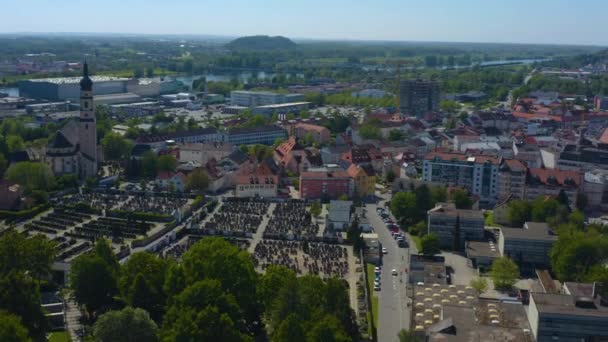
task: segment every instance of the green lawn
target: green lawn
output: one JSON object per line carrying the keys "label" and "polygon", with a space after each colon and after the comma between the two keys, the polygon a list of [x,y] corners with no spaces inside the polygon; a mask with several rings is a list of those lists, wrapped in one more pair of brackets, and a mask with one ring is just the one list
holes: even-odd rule
{"label": "green lawn", "polygon": [[54,332],[49,335],[48,341],[51,342],[70,342],[71,340],[69,333],[65,331],[60,331],[62,332]]}
{"label": "green lawn", "polygon": [[367,264],[368,286],[369,292],[371,296],[372,308],[372,312],[374,320],[372,321],[374,327],[377,328],[378,324],[377,325],[378,319],[378,297],[375,295],[374,290],[374,272],[375,266],[372,264]]}
{"label": "green lawn", "polygon": [[417,248],[418,253],[421,253],[422,247],[421,242],[421,238],[418,236],[410,234],[411,239],[413,240]]}

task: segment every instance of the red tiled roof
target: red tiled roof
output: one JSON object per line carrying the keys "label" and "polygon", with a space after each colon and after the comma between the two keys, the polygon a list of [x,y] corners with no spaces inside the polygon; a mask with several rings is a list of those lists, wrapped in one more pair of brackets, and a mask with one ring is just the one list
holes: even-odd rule
{"label": "red tiled roof", "polygon": [[320,133],[329,130],[325,127],[311,124],[302,123],[298,123],[295,127],[297,128],[301,128],[307,131],[312,131]]}
{"label": "red tiled roof", "polygon": [[[582,179],[582,175],[577,171],[573,171],[556,169],[534,168],[530,168],[528,171],[530,176],[538,178],[542,183],[546,184],[551,183],[549,179],[553,179],[560,185],[569,185],[575,187],[581,185]],[[573,181],[573,184],[568,184],[567,180]]]}
{"label": "red tiled roof", "polygon": [[315,179],[324,178],[328,179],[335,178],[350,178],[350,176],[347,172],[343,171],[328,172],[324,171],[318,171],[312,172],[308,171],[310,172],[303,172],[300,174],[301,178],[306,179]]}
{"label": "red tiled roof", "polygon": [[608,128],[606,128],[603,132],[600,138],[599,137],[599,141],[603,143],[607,143],[608,145]]}

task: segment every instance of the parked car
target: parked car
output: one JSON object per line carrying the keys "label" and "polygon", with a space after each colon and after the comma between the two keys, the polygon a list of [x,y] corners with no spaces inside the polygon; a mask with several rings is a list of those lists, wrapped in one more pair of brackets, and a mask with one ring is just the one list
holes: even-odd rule
{"label": "parked car", "polygon": [[374,286],[374,290],[376,291],[380,291],[381,289],[381,287],[379,286]]}
{"label": "parked car", "polygon": [[397,276],[398,275],[398,271],[396,269],[392,269],[391,273],[393,276]]}
{"label": "parked car", "polygon": [[382,249],[382,253],[384,254],[388,254],[388,250],[384,247]]}

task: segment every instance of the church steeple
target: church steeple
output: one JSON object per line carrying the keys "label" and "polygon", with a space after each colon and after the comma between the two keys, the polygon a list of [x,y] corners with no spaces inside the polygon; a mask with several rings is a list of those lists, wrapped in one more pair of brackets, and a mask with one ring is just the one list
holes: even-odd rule
{"label": "church steeple", "polygon": [[80,85],[81,91],[91,91],[93,83],[89,76],[88,65],[88,64],[85,59],[85,62],[83,68],[83,77],[80,82]]}

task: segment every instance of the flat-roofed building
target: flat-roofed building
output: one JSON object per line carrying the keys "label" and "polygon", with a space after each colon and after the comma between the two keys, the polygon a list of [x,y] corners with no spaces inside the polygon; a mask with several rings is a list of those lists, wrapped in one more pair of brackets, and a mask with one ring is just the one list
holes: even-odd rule
{"label": "flat-roofed building", "polygon": [[179,146],[180,153],[179,154],[179,161],[183,163],[194,162],[204,165],[211,159],[218,161],[230,155],[234,151],[235,147],[234,145],[228,143],[218,142],[207,142],[205,143],[190,143]]}
{"label": "flat-roofed building", "polygon": [[537,342],[551,342],[555,341],[566,342],[598,342],[608,340],[608,307],[592,284],[588,284],[585,291],[576,291],[580,287],[572,283],[566,283],[563,294],[554,294],[531,292],[530,298],[528,318],[531,329]]}
{"label": "flat-roofed building", "polygon": [[485,234],[484,225],[484,217],[482,212],[478,210],[469,210],[457,209],[453,203],[437,203],[436,207],[428,211],[427,233],[433,233],[438,235],[442,248],[452,249],[456,247],[462,250],[465,245],[465,241],[479,241],[483,240]]}
{"label": "flat-roofed building", "polygon": [[535,267],[549,265],[549,253],[554,244],[557,240],[557,236],[550,228],[547,223],[539,222],[526,222],[523,228],[511,228],[501,227],[499,233],[498,247],[502,255],[511,258],[523,268],[529,266],[533,269]]}

